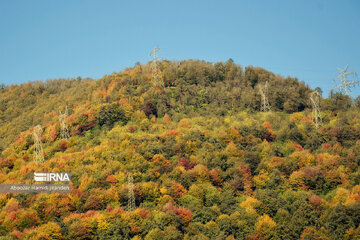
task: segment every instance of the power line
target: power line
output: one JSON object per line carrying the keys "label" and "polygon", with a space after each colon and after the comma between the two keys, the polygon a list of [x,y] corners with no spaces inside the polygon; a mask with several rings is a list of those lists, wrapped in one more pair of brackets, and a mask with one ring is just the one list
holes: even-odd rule
{"label": "power line", "polygon": [[320,103],[321,97],[319,92],[317,91],[313,91],[310,95],[310,99],[312,106],[312,117],[316,127],[317,129],[322,123],[322,119],[320,111]]}
{"label": "power line", "polygon": [[336,82],[336,79],[340,79],[340,84],[332,89],[332,91],[338,90],[341,93],[347,95],[351,97],[351,89],[355,87],[356,85],[360,83],[360,81],[356,80],[351,81],[346,78],[350,75],[357,76],[357,73],[355,72],[347,72],[348,67],[349,65],[347,64],[344,69],[338,68],[339,74],[336,78],[335,80]]}
{"label": "power line", "polygon": [[41,125],[37,125],[34,129],[33,131],[34,145],[34,153],[33,160],[38,163],[43,163],[44,161],[43,150],[41,140],[41,135],[43,131],[41,127]]}
{"label": "power line", "polygon": [[270,105],[268,99],[268,81],[266,81],[265,85],[259,85],[259,92],[261,96],[261,110],[262,112],[266,112],[270,110]]}
{"label": "power line", "polygon": [[60,132],[60,138],[63,139],[68,140],[70,138],[70,134],[68,128],[67,129],[66,119],[68,115],[68,110],[66,105],[65,112],[63,113],[62,114],[60,110],[59,113],[59,120],[61,129]]}
{"label": "power line", "polygon": [[158,57],[158,53],[160,52],[160,48],[159,47],[155,47],[152,51],[150,55],[151,57],[152,55],[153,59],[150,64],[150,68],[152,77],[152,82],[154,86],[157,86],[164,87],[163,77],[159,67],[159,63],[162,59]]}
{"label": "power line", "polygon": [[131,173],[129,173],[128,176],[128,211],[132,211],[135,210],[135,201],[134,190],[133,177]]}

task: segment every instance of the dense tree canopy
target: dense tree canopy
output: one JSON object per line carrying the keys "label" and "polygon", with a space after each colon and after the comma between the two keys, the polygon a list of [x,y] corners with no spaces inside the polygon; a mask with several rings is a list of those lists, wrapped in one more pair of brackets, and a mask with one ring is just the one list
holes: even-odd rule
{"label": "dense tree canopy", "polygon": [[[295,78],[278,76],[261,68],[249,66],[244,69],[230,59],[226,62],[212,63],[194,60],[177,62],[165,61],[160,63],[165,88],[152,86],[149,65],[139,65],[97,80],[76,78],[53,80],[0,87],[0,183],[33,183],[33,171],[71,172],[72,193],[68,194],[0,194],[0,239],[237,239],[360,239],[360,112],[358,104],[345,95],[335,93],[320,102],[323,125],[317,129],[312,119],[309,98],[310,88]],[[41,139],[46,161],[40,165],[33,161],[34,142],[32,136],[33,126],[41,124],[43,131]],[[60,138],[59,110],[63,111],[66,105],[69,109],[69,115],[66,119],[71,136],[68,142]],[[272,111],[260,113],[261,99],[257,86],[269,82],[268,96]],[[135,211],[128,211],[128,173],[132,174],[134,182]]]}

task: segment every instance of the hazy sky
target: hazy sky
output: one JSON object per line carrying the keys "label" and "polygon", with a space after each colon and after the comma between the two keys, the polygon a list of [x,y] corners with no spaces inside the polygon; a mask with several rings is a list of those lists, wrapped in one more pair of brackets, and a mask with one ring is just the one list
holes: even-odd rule
{"label": "hazy sky", "polygon": [[[99,78],[106,74],[122,71],[125,67],[132,67],[137,62],[145,63],[150,60],[150,50],[158,44],[163,58],[171,60],[200,59],[213,62],[226,60],[230,58],[244,67],[248,65],[259,66],[284,76],[292,76],[304,81],[314,88],[319,86],[325,91],[336,85],[331,79],[337,75],[337,68],[349,64],[349,70],[360,72],[360,0],[322,0],[282,0],[217,1],[213,0],[152,1],[72,0],[51,1],[47,0],[0,0],[0,83],[9,84],[56,78],[86,77]],[[353,95],[360,94],[360,85]]]}

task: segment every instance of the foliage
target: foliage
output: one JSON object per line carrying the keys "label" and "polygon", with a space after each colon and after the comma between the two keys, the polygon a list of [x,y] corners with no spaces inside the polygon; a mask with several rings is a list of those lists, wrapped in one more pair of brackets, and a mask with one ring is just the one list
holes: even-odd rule
{"label": "foliage", "polygon": [[[7,86],[0,91],[0,183],[33,183],[33,172],[72,172],[71,194],[0,194],[0,239],[243,239],[358,239],[360,235],[360,109],[345,96],[337,93],[321,101],[323,124],[318,130],[312,121],[311,107],[306,99],[312,90],[297,79],[274,74],[261,68],[249,66],[244,69],[231,60],[214,64],[204,61],[191,60],[179,62],[164,61],[159,64],[165,80],[165,88],[152,86],[148,65],[139,65],[97,80],[85,79],[61,79]],[[32,127],[40,123],[44,131],[41,139],[46,161],[41,165],[33,162],[33,148]],[[59,111],[66,105],[70,108],[67,123],[71,136],[68,141],[60,139]],[[269,100],[272,112],[259,113],[261,101],[257,86],[269,81]],[[134,176],[134,191],[136,210],[127,212],[129,194],[128,173]]]}

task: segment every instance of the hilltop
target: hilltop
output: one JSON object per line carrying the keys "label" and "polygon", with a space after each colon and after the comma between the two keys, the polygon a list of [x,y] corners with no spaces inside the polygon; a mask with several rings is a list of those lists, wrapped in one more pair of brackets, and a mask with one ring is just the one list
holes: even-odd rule
{"label": "hilltop", "polygon": [[[15,140],[19,133],[30,129],[38,124],[47,125],[51,121],[55,122],[59,111],[68,106],[74,118],[84,113],[95,113],[99,111],[100,105],[115,103],[131,107],[131,111],[141,110],[148,116],[152,114],[156,117],[162,117],[167,113],[170,117],[174,116],[178,119],[184,116],[224,115],[242,111],[248,111],[252,112],[260,110],[260,97],[257,86],[268,81],[270,86],[269,99],[273,111],[292,113],[311,107],[308,98],[311,89],[302,82],[290,77],[285,78],[260,68],[249,66],[244,69],[230,60],[225,63],[221,62],[213,64],[208,62],[191,60],[179,62],[164,61],[160,64],[166,89],[160,89],[152,86],[149,65],[138,65],[123,72],[105,76],[99,80],[87,79],[60,79],[31,82],[19,85],[10,85],[0,91],[0,148],[2,150]],[[345,99],[339,104],[337,98],[327,104],[340,109],[349,108],[349,99]]]}

